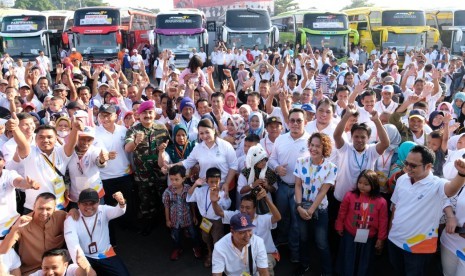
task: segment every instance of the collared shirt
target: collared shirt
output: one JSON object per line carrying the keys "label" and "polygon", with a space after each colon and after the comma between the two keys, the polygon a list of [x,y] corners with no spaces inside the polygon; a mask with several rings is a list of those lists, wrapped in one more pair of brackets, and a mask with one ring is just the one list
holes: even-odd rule
{"label": "collared shirt", "polygon": [[181,114],[178,114],[177,117],[179,118],[180,122],[180,124],[185,126],[189,132],[187,133],[189,141],[196,141],[198,137],[198,130],[197,126],[200,120],[195,116],[192,116],[192,118],[188,123]]}
{"label": "collared shirt", "polygon": [[212,167],[216,167],[221,170],[221,182],[223,184],[230,169],[237,171],[238,165],[236,155],[234,149],[230,143],[220,138],[216,138],[214,145],[210,148],[203,142],[195,146],[191,153],[186,160],[182,161],[184,167],[189,169],[199,162],[200,168],[199,176],[205,179],[207,170]]}
{"label": "collared shirt", "polygon": [[18,232],[15,233],[15,239],[19,244],[18,253],[22,262],[21,269],[21,273],[26,275],[41,268],[42,260],[42,256],[45,251],[58,248],[63,248],[65,242],[63,224],[66,218],[66,212],[57,209],[51,216],[49,220],[43,225],[42,225],[37,221],[33,219],[30,223],[23,227],[19,228]]}
{"label": "collared shirt", "polygon": [[178,229],[187,227],[193,224],[190,206],[186,201],[186,200],[190,186],[184,184],[182,188],[181,194],[178,194],[172,185],[168,186],[164,192],[162,196],[162,200],[165,208],[169,209],[169,218],[166,218],[171,221],[172,227]]}
{"label": "collared shirt", "polygon": [[432,253],[436,252],[439,222],[442,214],[444,200],[448,197],[445,194],[444,187],[448,180],[434,176],[431,171],[428,176],[414,183],[412,181],[408,174],[404,174],[397,180],[395,189],[391,199],[392,203],[395,204],[395,211],[391,229],[388,236],[389,240],[402,249],[412,253]]}
{"label": "collared shirt", "polygon": [[305,130],[304,133],[300,138],[295,139],[291,137],[290,133],[288,133],[281,135],[275,140],[274,147],[269,160],[269,167],[275,170],[279,166],[286,165],[286,175],[281,177],[282,181],[291,184],[295,184],[295,178],[294,174],[295,164],[298,158],[303,157],[309,156],[309,152],[307,146],[308,139],[310,136]]}
{"label": "collared shirt", "polygon": [[[221,218],[221,217],[215,214],[210,198],[210,188],[208,184],[204,184],[203,186],[197,187],[191,195],[187,194],[186,202],[196,202],[200,215],[205,218],[213,220],[217,220]],[[231,204],[231,200],[229,197],[225,197],[224,191],[220,191],[219,194],[220,199],[218,202],[219,206],[224,210],[228,210]]]}

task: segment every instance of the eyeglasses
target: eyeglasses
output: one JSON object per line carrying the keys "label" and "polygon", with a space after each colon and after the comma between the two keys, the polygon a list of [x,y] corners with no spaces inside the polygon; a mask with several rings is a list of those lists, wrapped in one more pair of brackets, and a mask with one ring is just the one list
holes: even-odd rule
{"label": "eyeglasses", "polygon": [[291,119],[289,120],[290,124],[295,124],[293,123],[302,124],[303,122],[303,120],[301,119]]}
{"label": "eyeglasses", "polygon": [[420,164],[414,164],[407,161],[405,161],[403,163],[405,168],[406,167],[411,167],[409,168],[414,169],[420,166],[422,166],[422,164],[418,165]]}

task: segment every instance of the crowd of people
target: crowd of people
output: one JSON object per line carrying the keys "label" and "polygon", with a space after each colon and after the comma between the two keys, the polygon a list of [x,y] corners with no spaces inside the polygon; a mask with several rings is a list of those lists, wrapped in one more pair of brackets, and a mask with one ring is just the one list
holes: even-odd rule
{"label": "crowd of people", "polygon": [[[191,239],[192,253],[215,275],[273,275],[278,262],[296,263],[294,275],[305,275],[313,259],[318,258],[322,275],[375,275],[374,257],[386,250],[395,275],[424,275],[432,256],[440,253],[443,275],[465,275],[465,194],[462,190],[465,180],[465,69],[462,57],[451,57],[446,48],[408,50],[401,67],[396,49],[376,49],[368,53],[366,47],[354,46],[347,60],[339,61],[328,48],[289,44],[267,51],[240,48],[230,49],[220,42],[207,60],[204,49],[193,50],[187,67],[180,72],[170,50],[163,51],[149,64],[150,48],[145,45],[143,58],[136,49],[122,49],[119,63],[97,66],[85,61],[75,48],[61,53],[63,63],[55,67],[56,77],[52,81],[48,59],[41,53],[35,62],[14,61],[4,53],[0,86],[0,275],[130,275],[123,259],[117,255],[117,227],[126,227],[148,237],[156,225],[164,224],[170,231],[173,247],[165,256],[176,262]],[[280,259],[282,250],[289,250],[289,259]]]}

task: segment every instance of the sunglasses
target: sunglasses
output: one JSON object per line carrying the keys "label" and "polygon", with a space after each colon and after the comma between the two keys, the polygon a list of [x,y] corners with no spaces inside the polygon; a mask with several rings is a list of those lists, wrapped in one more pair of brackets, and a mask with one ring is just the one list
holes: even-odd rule
{"label": "sunglasses", "polygon": [[406,167],[411,167],[409,168],[414,169],[420,166],[422,166],[422,164],[417,164],[411,163],[407,161],[404,161],[403,163],[405,168]]}
{"label": "sunglasses", "polygon": [[288,121],[292,124],[297,123],[298,124],[302,124],[303,122],[303,120],[301,119],[291,119]]}

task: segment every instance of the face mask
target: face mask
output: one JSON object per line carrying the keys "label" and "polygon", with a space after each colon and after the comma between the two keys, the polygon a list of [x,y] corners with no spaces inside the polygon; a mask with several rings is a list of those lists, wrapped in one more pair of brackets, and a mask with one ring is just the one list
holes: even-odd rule
{"label": "face mask", "polygon": [[70,132],[71,131],[57,131],[58,136],[62,138],[64,138],[68,136]]}

